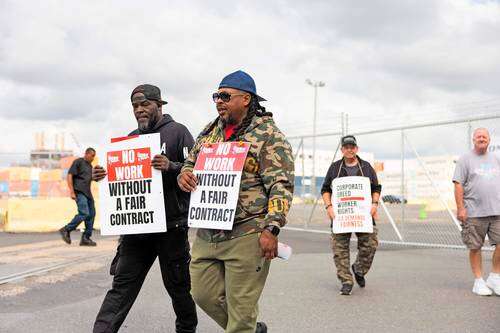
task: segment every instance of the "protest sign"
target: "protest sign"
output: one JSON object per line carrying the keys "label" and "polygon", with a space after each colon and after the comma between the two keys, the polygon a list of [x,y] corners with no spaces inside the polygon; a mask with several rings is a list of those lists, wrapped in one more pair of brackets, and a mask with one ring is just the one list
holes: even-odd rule
{"label": "protest sign", "polygon": [[154,156],[160,153],[160,134],[155,133],[126,138],[112,139],[110,144],[100,150],[99,160],[103,162],[107,171],[107,176],[99,182],[101,229],[101,235],[116,235],[166,232],[166,222],[161,171],[152,168],[151,161]]}
{"label": "protest sign", "polygon": [[188,225],[191,227],[211,229],[231,230],[233,225],[235,213],[239,195],[241,176],[245,161],[249,148],[249,143],[237,142],[222,142],[203,146],[197,158],[193,173],[198,177],[198,184],[196,190],[191,193],[191,197],[188,218]]}
{"label": "protest sign", "polygon": [[357,232],[372,233],[373,229],[372,218],[370,213],[371,205],[371,191],[370,180],[366,177],[353,176],[351,177],[343,177],[337,178],[332,181],[332,203],[335,215],[332,225],[332,232],[336,234],[341,233]]}

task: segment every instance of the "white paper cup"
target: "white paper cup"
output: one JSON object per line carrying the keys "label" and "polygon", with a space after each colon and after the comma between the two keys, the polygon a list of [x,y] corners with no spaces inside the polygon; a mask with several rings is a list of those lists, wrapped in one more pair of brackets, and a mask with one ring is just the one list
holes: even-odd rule
{"label": "white paper cup", "polygon": [[284,260],[288,260],[291,257],[292,253],[292,248],[286,244],[279,242],[278,243],[278,257]]}

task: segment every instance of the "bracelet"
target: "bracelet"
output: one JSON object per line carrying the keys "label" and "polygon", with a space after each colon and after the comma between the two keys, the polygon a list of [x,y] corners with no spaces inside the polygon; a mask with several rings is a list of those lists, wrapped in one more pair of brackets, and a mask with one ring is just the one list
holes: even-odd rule
{"label": "bracelet", "polygon": [[329,204],[324,208],[327,209],[333,205],[331,204]]}
{"label": "bracelet", "polygon": [[379,202],[378,201],[374,201],[374,202],[371,203],[378,206]]}

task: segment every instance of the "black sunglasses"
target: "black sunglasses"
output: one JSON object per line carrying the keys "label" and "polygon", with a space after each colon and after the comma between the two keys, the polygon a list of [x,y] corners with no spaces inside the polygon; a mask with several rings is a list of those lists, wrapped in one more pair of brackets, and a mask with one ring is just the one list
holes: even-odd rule
{"label": "black sunglasses", "polygon": [[246,94],[231,94],[227,92],[222,92],[220,93],[214,93],[212,94],[212,98],[214,102],[217,102],[218,99],[222,100],[224,102],[229,102],[232,96],[243,96]]}

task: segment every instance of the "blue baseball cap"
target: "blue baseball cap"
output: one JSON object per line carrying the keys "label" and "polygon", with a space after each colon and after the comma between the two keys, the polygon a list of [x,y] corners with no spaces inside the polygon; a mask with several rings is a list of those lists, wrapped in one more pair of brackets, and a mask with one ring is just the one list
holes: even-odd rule
{"label": "blue baseball cap", "polygon": [[256,90],[256,86],[254,81],[252,77],[244,71],[239,70],[224,77],[219,85],[219,89],[222,88],[232,88],[247,92],[252,94],[256,96],[259,102],[267,100],[257,95]]}

